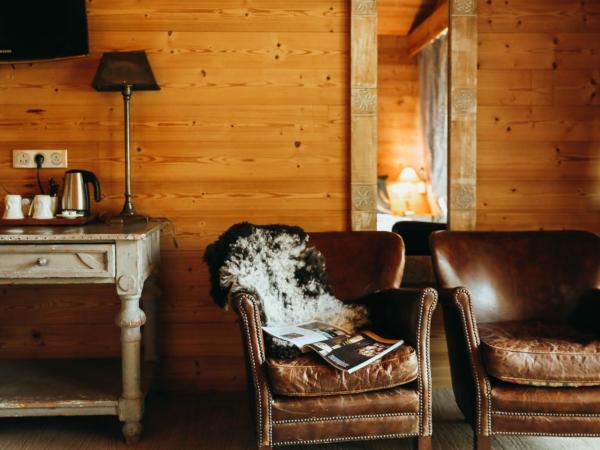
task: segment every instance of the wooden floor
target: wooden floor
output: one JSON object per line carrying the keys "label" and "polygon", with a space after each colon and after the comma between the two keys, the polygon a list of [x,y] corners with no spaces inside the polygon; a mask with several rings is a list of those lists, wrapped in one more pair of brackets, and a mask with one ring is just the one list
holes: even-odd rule
{"label": "wooden floor", "polygon": [[[136,446],[127,446],[121,442],[119,426],[115,417],[24,418],[0,420],[0,450],[111,450],[121,449],[136,450],[247,449],[255,448],[247,401],[244,394],[213,394],[200,396],[185,395],[159,396],[148,399],[144,439]],[[470,428],[462,419],[449,390],[436,390],[434,397],[434,448],[446,450],[470,449],[472,435]],[[545,450],[560,449],[579,450],[600,449],[600,439],[528,437],[524,438],[502,437],[494,440],[493,450]],[[374,450],[411,449],[410,439],[332,445],[284,447],[289,449],[350,450]]]}

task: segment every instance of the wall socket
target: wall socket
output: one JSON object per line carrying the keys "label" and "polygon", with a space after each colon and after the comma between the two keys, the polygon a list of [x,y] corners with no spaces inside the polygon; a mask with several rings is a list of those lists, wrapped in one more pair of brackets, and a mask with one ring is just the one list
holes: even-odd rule
{"label": "wall socket", "polygon": [[36,168],[35,155],[41,154],[45,157],[41,168],[67,168],[67,149],[13,149],[13,168]]}

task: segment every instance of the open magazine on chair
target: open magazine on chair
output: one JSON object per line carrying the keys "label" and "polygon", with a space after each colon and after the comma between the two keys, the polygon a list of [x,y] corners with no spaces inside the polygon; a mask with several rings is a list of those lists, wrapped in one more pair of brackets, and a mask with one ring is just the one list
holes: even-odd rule
{"label": "open magazine on chair", "polygon": [[339,369],[351,373],[374,362],[402,345],[404,341],[386,339],[370,331],[364,331],[354,334],[350,334],[332,325],[318,321],[314,321],[298,325],[275,327],[263,327],[263,331],[272,336],[289,342],[304,352],[315,350],[326,362]]}

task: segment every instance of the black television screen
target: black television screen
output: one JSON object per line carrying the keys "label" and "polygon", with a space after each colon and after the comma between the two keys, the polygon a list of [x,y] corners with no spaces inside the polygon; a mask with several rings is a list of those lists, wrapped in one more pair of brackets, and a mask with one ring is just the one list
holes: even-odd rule
{"label": "black television screen", "polygon": [[88,38],[85,0],[0,0],[0,62],[12,62],[42,60],[84,55],[88,54]]}

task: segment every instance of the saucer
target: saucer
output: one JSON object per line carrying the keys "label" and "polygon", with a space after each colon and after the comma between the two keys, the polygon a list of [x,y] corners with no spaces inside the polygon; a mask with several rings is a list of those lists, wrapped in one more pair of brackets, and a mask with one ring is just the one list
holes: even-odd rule
{"label": "saucer", "polygon": [[78,213],[68,213],[62,212],[64,213],[57,214],[57,217],[61,217],[65,219],[76,219],[84,216],[84,214]]}

